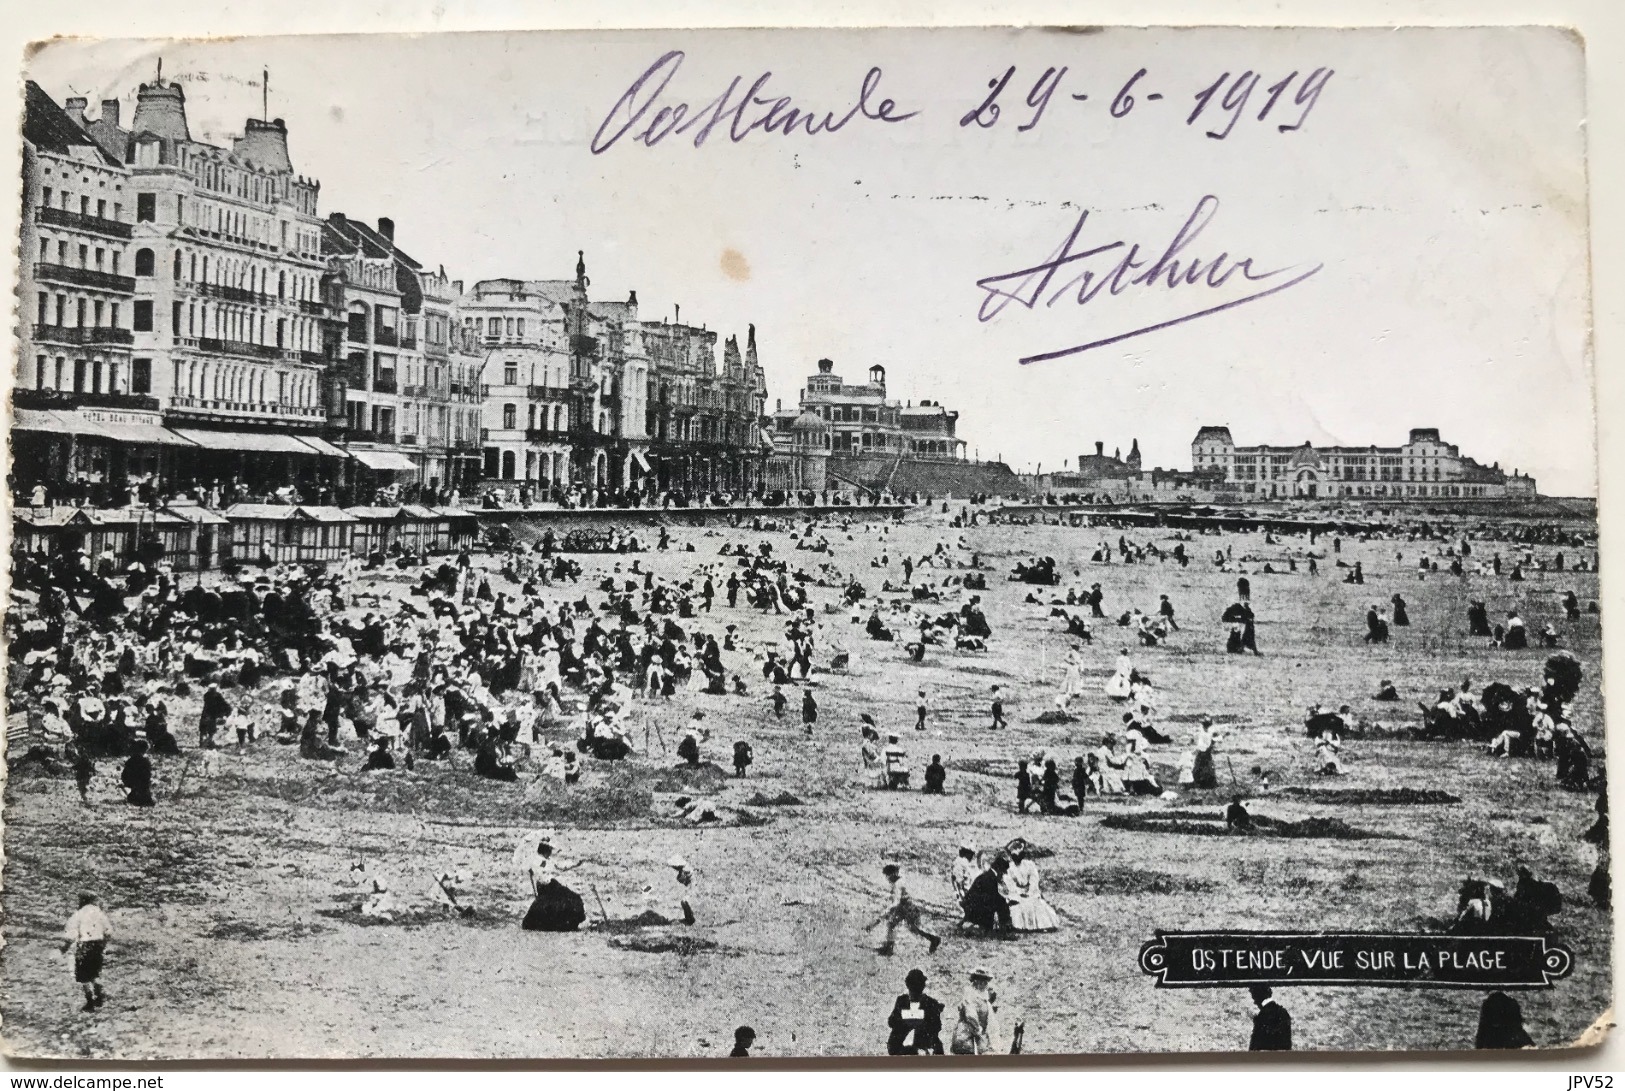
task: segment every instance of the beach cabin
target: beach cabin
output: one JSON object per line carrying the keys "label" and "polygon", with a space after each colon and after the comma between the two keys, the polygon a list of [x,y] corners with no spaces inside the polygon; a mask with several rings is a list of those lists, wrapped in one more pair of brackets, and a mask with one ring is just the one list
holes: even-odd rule
{"label": "beach cabin", "polygon": [[179,534],[174,549],[166,539],[166,559],[175,571],[206,571],[216,568],[230,557],[229,520],[220,514],[196,504],[173,503],[163,508],[163,514],[180,520],[191,529],[189,540],[180,540]]}
{"label": "beach cabin", "polygon": [[92,572],[105,552],[111,551],[120,569],[137,555],[135,550],[144,528],[150,532],[162,523],[154,513],[146,509],[96,509],[61,506],[55,507],[15,509],[14,527],[20,543],[30,552],[43,551],[52,555],[74,552],[83,549],[89,556]]}
{"label": "beach cabin", "polygon": [[475,513],[462,508],[441,506],[431,509],[437,517],[432,542],[428,547],[431,552],[457,552],[464,548],[471,548],[477,543],[479,535],[479,520]]}
{"label": "beach cabin", "polygon": [[433,551],[444,518],[434,509],[417,504],[406,504],[401,507],[400,522],[398,526],[398,539],[404,548],[419,552]]}
{"label": "beach cabin", "polygon": [[342,509],[328,506],[243,503],[232,506],[223,513],[230,523],[229,543],[231,559],[238,564],[292,563],[323,564],[345,561],[352,553],[354,532],[360,520]]}
{"label": "beach cabin", "polygon": [[352,541],[353,555],[364,558],[375,552],[387,553],[398,537],[402,523],[401,517],[402,509],[398,506],[354,506],[343,510],[356,519]]}

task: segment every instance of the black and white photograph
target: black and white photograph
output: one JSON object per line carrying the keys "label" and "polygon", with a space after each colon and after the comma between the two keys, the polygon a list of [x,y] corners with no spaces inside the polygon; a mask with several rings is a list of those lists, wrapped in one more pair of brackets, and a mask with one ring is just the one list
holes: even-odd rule
{"label": "black and white photograph", "polygon": [[1599,1041],[1612,1023],[1613,981],[1584,43],[1571,29],[1533,26],[1403,28],[1167,27],[594,30],[39,40],[18,61],[19,185],[11,394],[0,1038],[12,1058],[83,1060],[652,1060],[964,1056],[1556,1050]]}

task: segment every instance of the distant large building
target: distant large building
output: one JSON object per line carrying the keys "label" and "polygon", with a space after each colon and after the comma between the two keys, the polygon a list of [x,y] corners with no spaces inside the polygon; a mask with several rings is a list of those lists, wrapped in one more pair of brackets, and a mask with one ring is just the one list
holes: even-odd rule
{"label": "distant large building", "polygon": [[808,376],[797,406],[787,410],[781,406],[771,417],[775,447],[787,447],[792,441],[792,426],[803,414],[811,414],[829,426],[824,436],[827,453],[836,456],[884,456],[963,461],[967,443],[955,435],[959,414],[931,400],[905,404],[887,399],[885,367],[878,365],[869,368],[867,384],[850,384],[833,371],[834,365],[830,359],[820,359],[815,374]]}
{"label": "distant large building", "polygon": [[1535,479],[1514,471],[1510,473],[1462,455],[1457,446],[1444,442],[1437,428],[1414,428],[1405,444],[1393,447],[1314,446],[1307,441],[1299,446],[1236,446],[1227,426],[1202,426],[1192,443],[1192,468],[1198,473],[1210,473],[1223,489],[1244,499],[1323,499],[1422,500],[1447,498],[1492,499],[1533,497],[1536,493]]}

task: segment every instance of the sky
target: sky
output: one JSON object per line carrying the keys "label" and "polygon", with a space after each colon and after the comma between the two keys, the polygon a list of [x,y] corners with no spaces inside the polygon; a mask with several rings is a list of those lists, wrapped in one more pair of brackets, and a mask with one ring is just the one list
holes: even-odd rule
{"label": "sky", "polygon": [[[1398,30],[983,30],[556,32],[51,43],[32,55],[27,73],[55,97],[121,98],[126,119],[161,55],[165,77],[185,84],[193,136],[224,144],[261,110],[261,70],[270,69],[269,115],[286,119],[295,168],[321,181],[321,212],[395,220],[398,242],[416,258],[467,282],[492,277],[567,279],[584,249],[595,298],[621,300],[636,289],[644,318],[681,317],[742,338],[754,322],[772,403],[792,404],[821,356],[851,382],[884,365],[893,398],[946,402],[975,454],[1026,469],[1060,470],[1102,440],[1108,452],[1138,440],[1147,466],[1187,468],[1197,427],[1227,424],[1238,443],[1399,445],[1412,427],[1436,427],[1466,455],[1533,474],[1548,495],[1595,495],[1582,47],[1562,31],[1535,28]],[[740,77],[732,103],[767,72],[760,99],[852,119],[835,131],[729,133],[726,118],[696,147],[703,109]],[[1070,235],[1072,260],[1037,295],[1006,276],[1055,260]],[[686,103],[692,128],[642,141],[660,109]],[[977,108],[1008,69],[997,120]],[[1182,278],[1150,268],[1172,245]],[[670,51],[681,53],[635,91],[634,83]],[[1141,265],[1110,279],[1133,245]],[[769,114],[766,104],[746,108],[740,127]],[[1033,304],[992,297],[980,281]]]}

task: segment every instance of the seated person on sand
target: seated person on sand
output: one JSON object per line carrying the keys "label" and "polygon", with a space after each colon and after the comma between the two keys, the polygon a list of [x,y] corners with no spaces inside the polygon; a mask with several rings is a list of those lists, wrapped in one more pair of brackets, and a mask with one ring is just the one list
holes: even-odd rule
{"label": "seated person on sand", "polygon": [[973,877],[962,899],[963,919],[961,927],[968,925],[981,929],[992,935],[1009,936],[1015,929],[1008,900],[1002,890],[1004,877],[1010,866],[1009,861],[1003,857],[996,857],[989,868]]}
{"label": "seated person on sand", "polygon": [[474,772],[482,778],[505,782],[516,782],[518,778],[513,757],[505,752],[494,735],[488,735],[481,742],[477,750],[474,763]]}
{"label": "seated person on sand", "polygon": [[887,744],[882,752],[885,774],[884,787],[894,790],[907,788],[911,776],[905,749],[900,744],[898,735],[889,734]]}
{"label": "seated person on sand", "polygon": [[1338,735],[1332,731],[1325,731],[1318,737],[1316,745],[1316,766],[1318,774],[1328,776],[1341,775],[1342,771],[1340,760],[1342,745]]}
{"label": "seated person on sand", "polygon": [[1253,829],[1252,817],[1243,804],[1243,796],[1235,795],[1226,810],[1225,820],[1227,830],[1245,832]]}
{"label": "seated person on sand", "polygon": [[1001,890],[1009,904],[1009,911],[1013,929],[1019,932],[1044,932],[1058,930],[1060,922],[1055,910],[1041,897],[1039,870],[1036,865],[1027,855],[1028,849],[1025,843],[1018,841],[1009,846],[1010,864],[1004,874]]}
{"label": "seated person on sand", "polygon": [[521,841],[514,855],[515,866],[525,875],[533,900],[521,924],[522,930],[560,932],[577,930],[586,919],[583,898],[559,881],[559,874],[582,866],[580,861],[565,865],[555,854],[552,831],[544,831]]}
{"label": "seated person on sand", "polygon": [[1131,743],[1130,747],[1123,760],[1122,785],[1128,794],[1138,796],[1160,795],[1162,789],[1151,769],[1145,754],[1139,748]]}
{"label": "seated person on sand", "polygon": [[1388,679],[1383,679],[1379,686],[1379,691],[1374,699],[1380,701],[1399,701],[1399,695],[1392,681]]}

